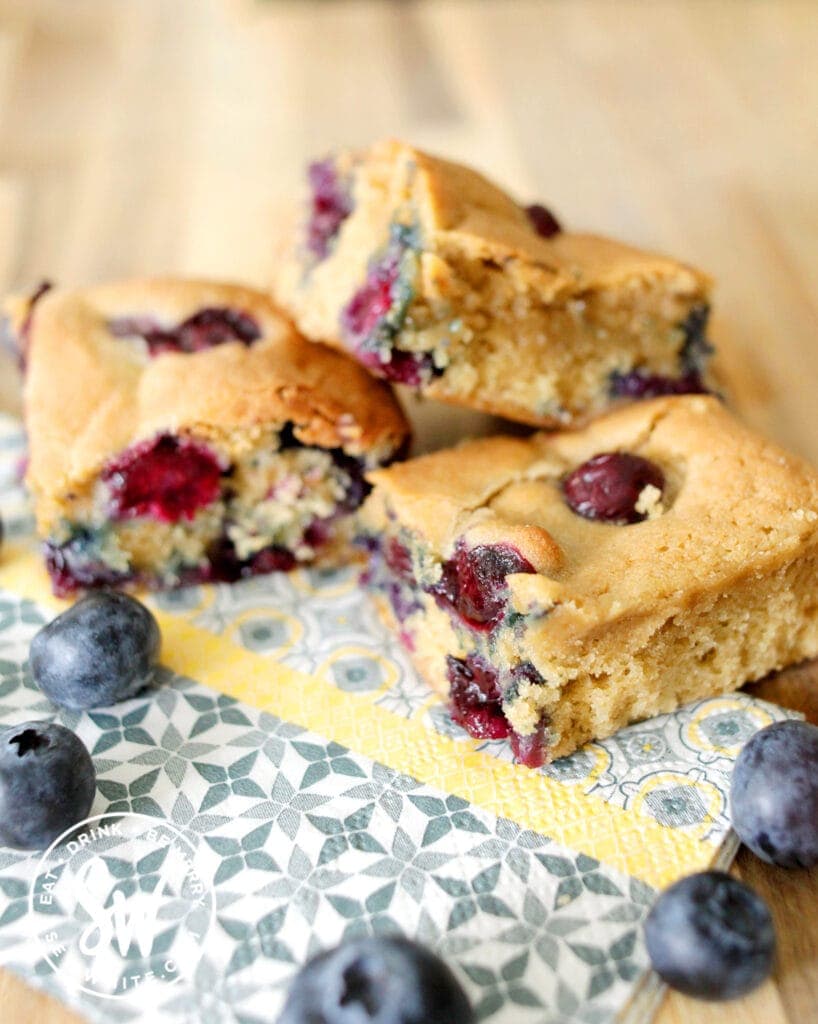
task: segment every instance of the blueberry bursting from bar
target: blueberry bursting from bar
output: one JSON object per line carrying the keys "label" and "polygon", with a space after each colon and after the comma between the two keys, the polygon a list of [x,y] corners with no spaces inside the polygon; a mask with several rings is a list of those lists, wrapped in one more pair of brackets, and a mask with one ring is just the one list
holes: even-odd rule
{"label": "blueberry bursting from bar", "polygon": [[329,158],[309,164],[308,169],[308,180],[310,188],[310,207],[306,233],[306,247],[311,257],[318,261],[325,259],[329,254],[335,239],[344,221],[352,211],[352,200],[348,190],[348,186],[333,160]]}
{"label": "blueberry bursting from bar", "polygon": [[[539,767],[547,761],[547,719],[542,716],[525,736],[513,728],[504,711],[523,683],[535,686],[543,680],[531,662],[518,663],[504,673],[476,648],[484,644],[490,649],[500,629],[513,629],[514,615],[509,611],[506,579],[508,575],[534,573],[534,568],[511,544],[469,546],[464,539],[457,543],[453,556],[443,562],[423,585],[418,581],[414,566],[430,563],[419,539],[404,531],[399,536],[379,540],[372,536],[365,538],[371,559],[366,581],[386,596],[399,626],[423,609],[417,592],[428,594],[449,617],[456,631],[465,638],[465,646],[476,649],[460,657],[449,653],[444,659],[452,719],[476,739],[508,739],[516,760],[529,767]],[[414,645],[411,633],[402,628],[401,638],[410,651]]]}
{"label": "blueberry bursting from bar", "polygon": [[[288,424],[278,435],[268,434],[266,443],[232,464],[202,441],[165,434],[130,448],[104,466],[86,515],[78,521],[63,520],[46,544],[46,562],[55,592],[61,595],[96,585],[141,584],[158,588],[203,582],[229,582],[272,571],[287,571],[309,562],[338,539],[338,528],[368,493],[362,461],[348,456],[338,449],[328,451],[300,444]],[[139,566],[140,555],[154,546],[163,552],[152,570]]]}
{"label": "blueberry bursting from bar", "polygon": [[119,338],[141,338],[147,346],[150,357],[154,357],[167,352],[197,352],[231,341],[238,341],[247,346],[261,337],[259,326],[252,317],[243,311],[226,308],[208,308],[199,311],[175,326],[164,326],[154,317],[144,315],[138,316],[119,316],[108,321],[108,328],[112,335]]}
{"label": "blueberry bursting from bar", "polygon": [[419,244],[417,230],[398,223],[391,225],[389,244],[370,261],[366,279],[341,312],[341,326],[346,341],[363,365],[375,373],[393,382],[418,387],[441,372],[434,364],[431,354],[403,349],[400,344],[409,309],[415,294],[416,278],[419,271]]}
{"label": "blueberry bursting from bar", "polygon": [[706,336],[710,310],[709,305],[694,306],[680,327],[685,340],[679,354],[679,375],[673,377],[654,374],[638,369],[625,373],[614,373],[611,378],[611,396],[618,398],[625,398],[637,400],[671,395],[692,394],[705,394],[711,392],[704,381],[704,371],[708,359],[714,351]]}

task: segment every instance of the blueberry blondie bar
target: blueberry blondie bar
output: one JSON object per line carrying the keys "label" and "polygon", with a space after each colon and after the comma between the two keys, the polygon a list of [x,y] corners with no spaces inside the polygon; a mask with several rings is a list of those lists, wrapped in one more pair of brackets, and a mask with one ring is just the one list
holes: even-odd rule
{"label": "blueberry blondie bar", "polygon": [[566,425],[599,413],[618,399],[704,391],[710,282],[704,274],[686,265],[603,238],[563,231],[544,206],[524,208],[474,170],[433,157],[400,142],[383,142],[362,153],[345,152],[310,166],[308,198],[300,220],[280,246],[274,283],[275,295],[307,337],[348,351],[376,375],[417,388],[430,397],[484,410],[538,426]]}
{"label": "blueberry blondie bar", "polygon": [[235,579],[333,556],[349,535],[351,516],[367,492],[364,471],[390,461],[408,438],[407,422],[389,389],[344,355],[305,341],[263,293],[236,286],[196,281],[160,279],[131,281],[79,290],[40,290],[32,299],[9,303],[26,370],[24,396],[30,455],[27,477],[55,591],[62,593],[98,585],[172,586],[188,582]]}
{"label": "blueberry blondie bar", "polygon": [[627,723],[670,710],[689,700],[729,691],[781,667],[818,654],[818,471],[737,423],[714,397],[697,395],[658,398],[610,412],[585,429],[524,439],[501,436],[467,443],[372,473],[374,489],[361,510],[365,544],[374,552],[371,576],[417,665],[433,687],[450,698],[453,717],[477,738],[509,738],[518,759],[532,767],[570,752],[591,739],[608,736]]}

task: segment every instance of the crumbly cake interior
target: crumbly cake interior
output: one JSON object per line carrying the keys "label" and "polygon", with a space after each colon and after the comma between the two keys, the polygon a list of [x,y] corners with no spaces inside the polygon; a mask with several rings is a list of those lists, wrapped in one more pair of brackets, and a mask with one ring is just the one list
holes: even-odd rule
{"label": "crumbly cake interior", "polygon": [[154,587],[171,587],[193,582],[228,581],[276,569],[286,570],[337,553],[350,534],[350,512],[357,507],[366,491],[362,461],[342,453],[299,444],[288,427],[281,431],[270,428],[256,435],[252,446],[230,444],[231,439],[161,436],[138,445],[112,460],[100,474],[66,496],[60,514],[46,538],[46,562],[57,592],[69,592],[80,585],[137,583]]}
{"label": "crumbly cake interior", "polygon": [[[365,540],[375,552],[371,580],[421,672],[435,689],[449,697],[454,718],[477,738],[509,738],[518,760],[533,766],[569,753],[590,739],[608,736],[627,723],[670,710],[692,699],[726,692],[818,652],[818,477],[807,465],[738,426],[713,398],[693,397],[658,400],[611,414],[584,431],[527,440],[499,438],[471,443],[374,474],[375,490],[361,511]],[[586,493],[576,482],[577,465],[586,472],[582,484],[610,467],[598,458],[605,451],[636,470],[656,467],[661,488],[639,476],[628,495],[628,519],[605,506],[606,521],[587,517]],[[601,494],[609,501],[617,482],[607,477]]]}
{"label": "crumbly cake interior", "polygon": [[[279,268],[275,291],[308,337],[346,348],[375,374],[416,387],[434,398],[466,404],[537,425],[564,424],[602,411],[618,398],[705,391],[704,364],[710,349],[706,336],[709,284],[702,275],[685,266],[602,239],[559,232],[543,239],[520,206],[476,173],[397,144],[382,144],[361,157],[346,153],[313,166],[309,213]],[[317,227],[325,227],[320,246],[314,243]]]}

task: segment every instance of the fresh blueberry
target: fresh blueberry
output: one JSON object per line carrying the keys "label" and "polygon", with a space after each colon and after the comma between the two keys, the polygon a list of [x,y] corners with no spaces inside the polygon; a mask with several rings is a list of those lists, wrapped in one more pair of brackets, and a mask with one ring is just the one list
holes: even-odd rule
{"label": "fresh blueberry", "polygon": [[0,845],[20,849],[45,849],[67,829],[86,818],[94,799],[96,776],[92,760],[84,744],[72,731],[59,724],[31,721],[3,730],[0,734]]}
{"label": "fresh blueberry", "polygon": [[667,984],[687,995],[710,1000],[725,1000],[739,997],[758,987],[771,974],[775,950],[775,935],[771,915],[764,901],[748,886],[723,872],[708,871],[691,875],[674,884],[659,896],[645,921],[645,937],[653,968]]}
{"label": "fresh blueberry", "polygon": [[743,843],[763,860],[784,867],[810,867],[818,863],[818,727],[802,721],[791,720],[773,724],[759,731],[742,749],[733,771],[730,797],[732,824]]}
{"label": "fresh blueberry", "polygon": [[295,977],[278,1024],[424,1024],[472,1024],[475,1018],[467,997],[454,975],[438,957],[414,942],[400,937],[386,938],[381,937],[351,940],[318,955],[308,962]]}
{"label": "fresh blueberry", "polygon": [[39,631],[32,641],[30,652],[30,666],[34,680],[46,695],[58,705],[75,710],[110,705],[133,696],[150,682],[157,661],[161,639],[158,625],[152,613],[142,604],[128,595],[109,591],[99,591],[86,596]]}

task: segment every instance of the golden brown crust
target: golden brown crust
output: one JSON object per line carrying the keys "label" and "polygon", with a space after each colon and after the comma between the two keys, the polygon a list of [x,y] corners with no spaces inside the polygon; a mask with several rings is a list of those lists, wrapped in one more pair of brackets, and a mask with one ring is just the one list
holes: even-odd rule
{"label": "golden brown crust", "polygon": [[703,272],[672,259],[597,236],[564,232],[543,239],[533,228],[523,208],[497,186],[470,168],[440,159],[401,142],[387,140],[362,153],[342,153],[335,164],[348,175],[355,209],[342,225],[328,257],[317,262],[303,250],[303,224],[293,224],[278,253],[273,290],[308,337],[347,351],[341,323],[341,312],[366,279],[368,263],[387,243],[396,220],[417,230],[419,243],[418,269],[410,311],[399,330],[398,349],[430,353],[439,372],[421,384],[420,391],[436,399],[476,408],[543,427],[576,423],[610,405],[610,374],[638,369],[664,376],[678,376],[684,339],[680,326],[694,307],[707,305],[712,282]]}
{"label": "golden brown crust", "polygon": [[496,185],[471,168],[438,158],[403,143],[391,143],[374,146],[372,159],[403,163],[417,170],[409,172],[421,210],[421,222],[426,233],[434,232],[437,245],[445,249],[448,235],[458,247],[468,250],[472,257],[502,263],[513,260],[529,264],[529,272],[544,301],[564,300],[596,288],[609,287],[642,278],[662,277],[674,280],[680,289],[705,290],[712,285],[710,278],[699,270],[662,255],[645,251],[608,238],[562,231],[546,239],[535,232],[523,208]]}
{"label": "golden brown crust", "polygon": [[[376,488],[361,512],[364,523],[383,524],[388,515],[420,536],[438,555],[448,558],[460,536],[479,538],[480,543],[513,543],[552,583],[547,589],[559,609],[547,619],[549,630],[574,635],[629,615],[641,616],[656,602],[676,602],[681,609],[692,592],[713,585],[726,585],[789,558],[804,545],[818,542],[818,474],[810,465],[742,426],[713,397],[680,396],[639,403],[610,413],[582,430],[533,435],[530,439],[499,437],[477,440],[369,474]],[[650,459],[661,467],[666,477],[665,512],[640,524],[622,527],[591,521],[573,513],[564,501],[560,482],[568,472],[597,453],[625,450]]]}
{"label": "golden brown crust", "polygon": [[425,234],[434,234],[434,240],[445,247],[445,236],[451,235],[459,246],[468,248],[475,258],[499,261],[520,260],[531,264],[531,272],[537,274],[544,299],[566,298],[595,288],[630,282],[636,277],[665,277],[677,279],[680,288],[705,289],[710,287],[713,281],[700,270],[663,255],[647,251],[601,236],[563,231],[545,239],[534,231],[524,208],[490,180],[468,166],[439,158],[398,140],[386,140],[353,157],[353,162],[372,164],[372,177],[391,184],[388,200],[393,203],[412,196],[419,207],[421,224]]}
{"label": "golden brown crust", "polygon": [[[293,422],[296,436],[306,444],[345,450],[348,454],[382,457],[396,450],[409,433],[406,421],[389,388],[375,381],[351,360],[304,340],[264,294],[248,288],[200,280],[140,279],[74,291],[60,290],[45,295],[38,304],[31,327],[24,394],[30,445],[28,480],[35,493],[63,494],[94,476],[109,457],[136,442],[164,431],[191,433],[218,440],[228,451],[246,448],[262,429]],[[112,336],[106,325],[110,318],[148,315],[173,326],[207,307],[230,307],[252,315],[260,326],[263,337],[249,346],[233,341],[196,353],[165,353],[149,359],[141,343]],[[26,305],[17,303],[17,329]]]}

